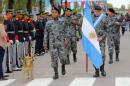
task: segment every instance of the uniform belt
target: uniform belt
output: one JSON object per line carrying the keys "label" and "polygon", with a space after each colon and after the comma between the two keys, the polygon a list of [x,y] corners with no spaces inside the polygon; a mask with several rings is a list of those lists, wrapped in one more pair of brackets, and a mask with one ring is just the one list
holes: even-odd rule
{"label": "uniform belt", "polygon": [[24,32],[21,30],[19,31],[17,32]]}
{"label": "uniform belt", "polygon": [[28,33],[28,31],[24,31],[24,33]]}
{"label": "uniform belt", "polygon": [[10,32],[6,32],[9,33],[14,34],[16,32],[12,31]]}

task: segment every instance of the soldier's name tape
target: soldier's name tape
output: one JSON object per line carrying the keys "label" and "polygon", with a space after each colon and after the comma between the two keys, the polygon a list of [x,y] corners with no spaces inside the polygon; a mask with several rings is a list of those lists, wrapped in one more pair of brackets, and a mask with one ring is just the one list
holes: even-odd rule
{"label": "soldier's name tape", "polygon": [[[80,77],[82,78],[76,78],[73,80],[72,81],[69,86],[93,86],[95,84],[96,78],[84,78]],[[53,81],[53,79],[51,78],[38,78],[40,79],[35,79],[26,84],[25,86],[46,86],[50,85]],[[115,79],[115,85],[112,86],[130,86],[130,78],[128,77],[119,77]],[[13,79],[11,79],[4,81],[0,81],[0,86],[10,86],[12,82],[13,83],[17,80]],[[17,83],[18,85],[18,82]]]}

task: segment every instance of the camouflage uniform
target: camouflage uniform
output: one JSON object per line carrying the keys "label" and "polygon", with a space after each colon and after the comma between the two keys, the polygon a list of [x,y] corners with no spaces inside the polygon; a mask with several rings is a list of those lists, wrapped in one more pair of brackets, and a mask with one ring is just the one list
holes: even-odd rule
{"label": "camouflage uniform", "polygon": [[46,24],[45,30],[44,33],[44,44],[45,44],[47,45],[49,41],[49,48],[51,56],[52,66],[54,68],[58,68],[58,57],[59,57],[61,64],[66,64],[67,57],[65,55],[65,48],[64,43],[65,33],[64,29],[65,27],[64,23],[64,19],[62,19],[58,18],[60,19],[49,20]]}
{"label": "camouflage uniform", "polygon": [[74,60],[76,60],[77,48],[77,41],[76,28],[77,21],[75,20],[77,20],[76,17],[77,16],[71,16],[69,17],[64,17],[65,21],[66,28],[65,26],[66,29],[65,29],[67,37],[69,41],[67,46],[66,47],[66,54],[68,57],[69,60],[69,56],[70,54],[72,49]]}
{"label": "camouflage uniform", "polygon": [[[99,41],[99,43],[102,55],[103,60],[103,64],[100,68],[101,73],[103,70],[104,72],[105,59],[105,50],[106,44],[105,46],[106,42],[106,38],[107,32],[106,34],[107,30],[105,24],[106,18],[107,17],[105,17],[96,28],[96,31],[98,38],[102,37],[102,39],[103,40]],[[94,21],[99,17],[94,16],[93,19],[94,17]],[[98,70],[97,68],[96,70]]]}
{"label": "camouflage uniform", "polygon": [[[118,25],[115,23],[119,21],[118,20],[116,16],[112,16],[114,17],[108,17],[108,21],[107,28],[108,26],[107,33],[108,33],[107,38],[107,43],[108,41],[107,45],[108,43],[108,48],[110,59],[112,62],[113,63],[112,59],[113,59],[114,48],[115,48],[116,56],[117,58],[120,51],[120,25]],[[111,63],[110,61],[109,63]]]}

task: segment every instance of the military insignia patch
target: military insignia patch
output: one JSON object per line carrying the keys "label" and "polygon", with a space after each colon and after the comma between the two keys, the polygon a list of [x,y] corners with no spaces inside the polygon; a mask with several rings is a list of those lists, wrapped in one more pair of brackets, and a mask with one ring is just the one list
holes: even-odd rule
{"label": "military insignia patch", "polygon": [[90,31],[89,36],[91,39],[95,39],[96,37],[96,33],[95,32],[91,32]]}

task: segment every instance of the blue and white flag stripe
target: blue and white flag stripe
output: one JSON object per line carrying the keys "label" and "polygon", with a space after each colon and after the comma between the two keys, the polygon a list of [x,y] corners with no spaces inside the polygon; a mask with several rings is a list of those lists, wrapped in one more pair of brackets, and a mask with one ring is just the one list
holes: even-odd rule
{"label": "blue and white flag stripe", "polygon": [[[85,8],[83,21],[82,28],[83,37],[82,38],[82,43],[84,50],[89,57],[91,61],[95,66],[96,68],[100,68],[100,67],[103,63],[102,56],[98,40],[97,41],[97,36],[94,28],[93,25],[91,14],[91,11],[87,0],[86,2],[86,8]],[[94,35],[94,37],[92,36],[91,38],[91,35]]]}
{"label": "blue and white flag stripe", "polygon": [[52,9],[51,5],[50,0],[45,0],[45,12],[49,12],[51,15],[51,9]]}

